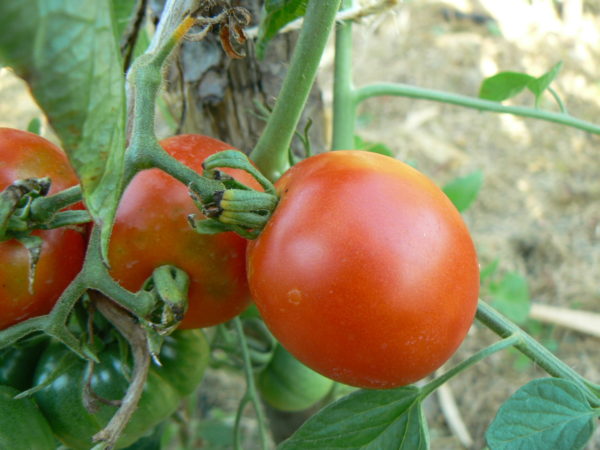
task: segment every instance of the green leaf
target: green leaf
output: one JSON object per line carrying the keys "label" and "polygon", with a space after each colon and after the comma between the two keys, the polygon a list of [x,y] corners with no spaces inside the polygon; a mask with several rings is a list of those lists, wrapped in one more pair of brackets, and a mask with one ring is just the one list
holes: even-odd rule
{"label": "green leaf", "polygon": [[535,95],[536,101],[535,100],[536,106],[538,105],[544,92],[555,79],[562,68],[563,65],[562,60],[554,66],[546,73],[538,78],[534,78],[528,83],[527,88]]}
{"label": "green leaf", "polygon": [[412,450],[427,449],[429,445],[428,431],[419,396],[419,388],[408,386],[392,390],[378,391],[359,390],[329,405],[310,418],[299,430],[280,446],[280,450],[329,449],[401,449]]}
{"label": "green leaf", "polygon": [[598,414],[590,406],[578,386],[571,381],[554,378],[541,378],[533,381],[520,388],[501,406],[495,418],[486,433],[486,440],[491,450],[528,450],[567,449],[571,450],[582,449],[590,438],[595,428],[594,416]]}
{"label": "green leaf", "polygon": [[484,175],[482,171],[475,171],[465,176],[456,178],[444,186],[443,190],[458,210],[460,212],[467,210],[471,204],[475,201],[483,184]]}
{"label": "green leaf", "polygon": [[481,269],[480,274],[480,279],[482,284],[487,280],[491,278],[496,272],[498,268],[499,264],[499,259],[495,259],[495,260]]}
{"label": "green leaf", "polygon": [[114,19],[114,30],[117,42],[119,42],[125,30],[131,21],[135,12],[135,7],[138,0],[112,0],[110,1]]}
{"label": "green leaf", "polygon": [[528,317],[531,304],[527,280],[522,276],[515,272],[509,272],[499,282],[490,284],[490,291],[493,306],[509,318],[519,324],[524,323]]}
{"label": "green leaf", "polygon": [[290,22],[299,18],[305,14],[308,0],[266,0],[265,2],[263,14],[259,28],[258,37],[256,45],[256,53],[258,58],[262,60],[268,42],[277,34],[280,29]]}
{"label": "green leaf", "polygon": [[[126,31],[135,18],[137,0],[111,0],[114,20],[114,30],[117,43],[121,44]],[[145,52],[150,43],[150,39],[147,32],[142,23],[135,38],[134,52],[133,53],[134,58]]]}
{"label": "green leaf", "polygon": [[354,137],[354,148],[360,150],[381,154],[386,156],[395,157],[394,153],[392,151],[389,147],[384,144],[379,142],[367,141],[363,139],[360,136],[356,135]]}
{"label": "green leaf", "polygon": [[31,119],[27,126],[27,131],[39,135],[41,134],[41,121],[38,117]]}
{"label": "green leaf", "polygon": [[527,74],[516,72],[511,72],[501,72],[484,80],[480,88],[479,97],[485,99],[499,102],[505,100],[514,96],[521,92],[535,78]]}
{"label": "green leaf", "polygon": [[9,65],[21,77],[27,81],[36,100],[47,116],[81,181],[85,203],[96,222],[104,224],[103,236],[106,240],[116,210],[118,191],[115,187],[121,185],[125,136],[125,104],[124,81],[109,0],[82,2],[78,0],[24,0],[0,2],[0,62]]}

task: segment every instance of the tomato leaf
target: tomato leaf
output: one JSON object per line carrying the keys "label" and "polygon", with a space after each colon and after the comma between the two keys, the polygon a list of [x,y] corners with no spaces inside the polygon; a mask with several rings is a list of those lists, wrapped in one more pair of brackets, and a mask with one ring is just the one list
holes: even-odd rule
{"label": "tomato leaf", "polygon": [[27,129],[30,132],[39,135],[41,134],[41,121],[39,118],[35,117],[36,118],[32,118],[28,124]]}
{"label": "tomato leaf", "polygon": [[499,260],[498,258],[493,261],[481,269],[480,273],[480,277],[481,283],[482,284],[493,276],[496,272],[498,268],[499,264]]}
{"label": "tomato leaf", "polygon": [[392,151],[389,147],[384,144],[380,142],[367,141],[363,139],[360,136],[356,135],[354,137],[355,149],[377,153],[392,157],[396,157]]}
{"label": "tomato leaf", "polygon": [[535,96],[535,100],[536,106],[538,105],[544,92],[549,88],[549,86],[556,77],[562,68],[563,64],[561,61],[551,68],[548,72],[541,76],[533,79],[528,83],[527,87]]}
{"label": "tomato leaf", "polygon": [[[534,77],[525,73],[515,72],[501,72],[484,80],[480,88],[479,97],[494,101],[502,101],[515,96],[525,88],[529,90],[534,94],[536,107],[538,107],[543,94],[558,75],[563,65],[561,61],[540,77]],[[559,100],[557,100],[562,110],[564,107]]]}
{"label": "tomato leaf", "polygon": [[307,4],[308,0],[266,0],[265,2],[263,14],[259,28],[258,37],[256,45],[256,53],[258,58],[262,60],[268,42],[277,34],[280,29],[290,22],[299,18],[305,14]]}
{"label": "tomato leaf", "polygon": [[35,98],[46,114],[81,181],[86,205],[96,222],[110,226],[115,214],[119,184],[122,177],[125,136],[125,105],[124,82],[118,48],[115,37],[109,0],[82,2],[78,0],[25,0],[17,2],[0,2],[0,61],[8,65],[28,83]]}
{"label": "tomato leaf", "polygon": [[509,272],[498,282],[490,283],[490,291],[493,306],[512,320],[519,324],[524,323],[528,317],[531,304],[527,280],[521,275],[515,272]]}
{"label": "tomato leaf", "polygon": [[[112,7],[113,15],[114,31],[117,43],[122,46],[125,34],[129,34],[131,30],[130,25],[135,19],[137,0],[110,0]],[[142,54],[147,48],[150,42],[150,39],[143,23],[141,23],[137,31],[137,35],[128,36],[129,39],[134,40],[134,49],[133,56],[136,57]]]}
{"label": "tomato leaf", "polygon": [[506,71],[508,72],[501,72],[484,80],[480,88],[479,97],[485,99],[499,102],[515,96],[528,86],[529,82],[536,79],[528,74]]}
{"label": "tomato leaf", "polygon": [[467,210],[476,199],[482,187],[484,176],[482,171],[475,171],[465,176],[456,178],[444,186],[443,189],[444,193],[448,196],[459,212]]}
{"label": "tomato leaf", "polygon": [[544,450],[549,448],[582,449],[593,433],[595,426],[594,416],[599,414],[590,407],[579,387],[572,382],[564,379],[550,378],[541,378],[530,382],[515,392],[500,408],[495,418],[486,433],[487,442],[491,450],[518,449]]}
{"label": "tomato leaf", "polygon": [[359,390],[331,404],[310,418],[299,430],[280,446],[280,450],[305,449],[340,449],[344,448],[363,449],[373,449],[388,448],[413,450],[427,449],[429,445],[427,426],[419,397],[420,389],[411,386],[391,390],[379,391]]}
{"label": "tomato leaf", "polygon": [[112,0],[110,1],[114,18],[114,31],[117,40],[120,40],[133,17],[137,0]]}

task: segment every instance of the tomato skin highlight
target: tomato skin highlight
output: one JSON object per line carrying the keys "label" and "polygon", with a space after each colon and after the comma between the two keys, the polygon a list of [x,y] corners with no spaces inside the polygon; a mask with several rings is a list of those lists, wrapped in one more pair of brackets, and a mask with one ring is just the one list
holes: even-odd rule
{"label": "tomato skin highlight", "polygon": [[425,377],[443,364],[457,349],[470,327],[476,311],[479,287],[479,272],[475,248],[461,216],[442,191],[425,176],[408,165],[389,157],[362,151],[335,151],[310,157],[291,168],[275,185],[281,198],[276,210],[259,237],[249,243],[247,260],[250,289],[255,302],[268,327],[287,350],[309,367],[334,380],[358,387],[383,389],[406,385]]}
{"label": "tomato skin highlight", "polygon": [[[189,213],[202,216],[190,197],[187,187],[169,175],[157,169],[150,169],[137,174],[125,191],[118,210],[110,245],[109,258],[112,267],[111,275],[126,288],[133,291],[138,290],[156,267],[166,264],[174,265],[190,274],[189,308],[179,328],[186,329],[207,327],[229,320],[244,310],[251,301],[246,279],[245,256],[247,241],[232,232],[209,235],[198,234],[190,226],[186,218]],[[161,141],[161,146],[171,155],[195,171],[202,173],[202,162],[210,155],[233,147],[223,142],[206,136],[188,134],[171,137]],[[225,172],[251,187],[261,189],[255,179],[242,170],[224,169]]]}
{"label": "tomato skin highlight", "polygon": [[[50,311],[63,291],[81,269],[85,253],[86,239],[83,234],[71,229],[60,228],[52,230],[35,230],[32,234],[41,237],[43,241],[40,258],[37,265],[33,293],[28,291],[29,255],[24,246],[14,238],[0,243],[0,330],[29,318],[46,314]],[[0,192],[18,179],[50,177],[52,182],[49,194],[53,194],[79,183],[78,178],[68,162],[66,155],[54,144],[35,134],[14,129],[0,128]]]}

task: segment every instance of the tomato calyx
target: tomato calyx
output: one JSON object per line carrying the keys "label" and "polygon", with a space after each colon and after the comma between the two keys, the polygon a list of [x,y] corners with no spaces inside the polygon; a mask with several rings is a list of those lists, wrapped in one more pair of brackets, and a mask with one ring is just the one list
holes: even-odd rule
{"label": "tomato calyx", "polygon": [[163,337],[173,332],[183,319],[188,307],[188,293],[190,281],[186,272],[172,265],[164,265],[157,267],[142,287],[142,291],[148,292],[154,299],[155,308],[149,315],[147,319],[140,319],[140,323],[148,332],[150,354],[157,363],[157,356],[160,351]]}
{"label": "tomato calyx", "polygon": [[72,187],[50,196],[47,195],[52,184],[49,177],[16,180],[0,193],[0,241],[16,238],[29,234],[33,229],[52,229],[67,226],[74,226],[92,221],[89,214],[82,210],[60,211],[66,207],[81,200],[81,191],[79,186]]}
{"label": "tomato calyx", "polygon": [[32,178],[21,180],[17,180],[7,187],[0,195],[0,240],[5,240],[13,238],[15,233],[22,233],[29,230],[29,224],[28,217],[31,204],[34,198],[44,196],[49,192],[51,183],[49,178],[45,177],[43,178]]}
{"label": "tomato calyx", "polygon": [[[193,191],[191,196],[206,218],[198,220],[193,214],[188,216],[189,223],[197,232],[207,234],[219,233],[225,231],[234,231],[246,239],[255,239],[269,219],[278,202],[278,197],[274,185],[256,169],[245,154],[236,150],[225,150],[210,156],[203,163],[203,177],[223,182],[225,190],[215,191],[210,199],[202,201]],[[218,169],[223,167],[243,170],[253,176],[263,189],[263,191],[255,190],[224,173]]]}

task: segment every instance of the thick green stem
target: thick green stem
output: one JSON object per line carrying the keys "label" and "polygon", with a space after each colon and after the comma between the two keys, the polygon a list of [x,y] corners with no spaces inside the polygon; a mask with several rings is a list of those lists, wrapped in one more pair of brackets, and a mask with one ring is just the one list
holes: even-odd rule
{"label": "thick green stem", "polygon": [[598,396],[588,381],[559,359],[547,349],[519,327],[510,321],[485,302],[480,300],[478,306],[476,317],[479,321],[503,338],[515,335],[520,338],[514,347],[533,361],[551,376],[570,380],[577,384],[588,397],[591,400],[598,404]]}
{"label": "thick green stem", "polygon": [[316,77],[317,69],[340,4],[340,0],[311,0],[308,4],[303,26],[286,76],[279,96],[265,128],[256,146],[250,156],[264,175],[274,182],[289,166],[288,151],[298,123]]}
{"label": "thick green stem", "polygon": [[15,343],[19,340],[33,333],[44,331],[49,320],[47,316],[40,316],[16,324],[6,329],[0,331],[0,349],[8,347]]}
{"label": "thick green stem", "polygon": [[483,111],[512,114],[518,116],[534,118],[565,125],[595,134],[600,134],[600,126],[573,117],[562,113],[558,113],[532,108],[504,105],[500,103],[441,91],[427,89],[404,84],[388,83],[382,83],[362,87],[357,90],[357,102],[361,102],[369,98],[380,96],[398,96],[419,99],[429,100],[461,106]]}
{"label": "thick green stem", "polygon": [[94,227],[91,234],[84,266],[80,275],[88,288],[97,290],[113,300],[139,317],[146,317],[154,307],[154,303],[151,297],[140,294],[133,293],[125,289],[116,282],[110,275],[106,267],[100,258],[100,232],[99,227]]}
{"label": "thick green stem", "polygon": [[184,164],[172,157],[158,145],[147,150],[147,157],[151,162],[152,166],[160,169],[168,173],[175,178],[188,186],[203,199],[209,198],[213,196],[214,192],[226,189],[222,183],[202,176]]}
{"label": "thick green stem", "polygon": [[[337,24],[336,28],[335,51],[334,77],[333,94],[333,125],[332,150],[351,149],[354,147],[354,129],[356,114],[356,102],[352,79],[352,21],[345,21]],[[343,0],[342,4],[342,8],[348,8],[352,6],[352,0]]]}

